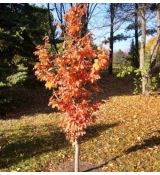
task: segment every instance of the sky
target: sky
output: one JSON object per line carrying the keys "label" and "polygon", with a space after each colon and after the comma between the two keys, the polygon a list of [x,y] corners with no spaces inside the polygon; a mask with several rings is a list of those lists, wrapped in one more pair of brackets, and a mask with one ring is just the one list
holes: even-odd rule
{"label": "sky", "polygon": [[[95,34],[96,42],[97,43],[99,44],[101,42],[101,38],[107,37],[105,38],[108,38],[109,37],[110,27],[106,27],[104,26],[109,25],[110,22],[106,12],[109,5],[110,4],[98,4],[96,9],[94,12],[93,16],[91,20],[90,25],[89,27],[94,34]],[[122,50],[126,52],[128,52],[130,48],[131,42],[133,38],[129,38],[129,39],[121,41],[118,41],[114,43],[114,51]],[[147,28],[151,28],[154,26],[156,26],[156,19],[155,17],[156,15],[152,13],[153,14],[146,14],[147,24]],[[117,32],[115,32],[115,36],[117,34],[123,33],[127,35],[134,36],[134,30],[132,31],[127,31],[126,28],[127,27],[129,23],[123,23],[120,28],[119,28]],[[147,36],[146,40],[150,39],[153,36]],[[139,39],[140,41],[140,36]],[[103,26],[105,27],[102,27]]]}
{"label": "sky", "polygon": [[[99,4],[98,3],[97,7],[96,7],[88,26],[89,29],[93,35],[95,44],[100,45],[102,40],[105,38],[103,37],[107,38],[109,37],[109,33],[110,29],[109,24],[109,19],[107,16],[107,11],[106,13],[109,4],[101,4],[103,3]],[[132,39],[133,38],[129,38],[129,39],[122,41],[118,41],[114,43],[114,51],[122,50],[123,51],[127,52],[129,51]],[[126,31],[125,28],[127,27],[128,23],[123,23],[118,31],[119,32],[115,32],[115,36],[117,34],[123,33],[127,35],[132,35],[133,37],[133,32],[135,31]],[[148,28],[153,27],[156,23],[155,19],[151,17],[150,18],[152,20],[147,20],[149,21],[147,25]],[[35,4],[41,7],[42,5],[46,7],[46,4],[44,4],[40,3],[42,4]],[[57,13],[53,12],[53,15],[56,19],[56,14]],[[147,36],[147,41],[150,37],[151,39],[151,36]],[[104,47],[108,48],[110,46],[108,45]],[[150,16],[146,16],[146,18],[149,18],[149,17]],[[52,7],[52,4],[49,6]],[[153,15],[154,17],[154,14]]]}
{"label": "sky", "polygon": [[[107,38],[109,37],[110,27],[109,28],[110,22],[106,12],[109,4],[98,4],[96,9],[95,10],[92,18],[91,19],[90,23],[89,28],[93,33],[94,34],[96,39],[95,43],[100,44],[104,37]],[[124,51],[128,51],[130,46],[131,40],[132,39],[130,39],[123,41],[119,42],[115,42],[114,45],[114,50],[117,51],[120,49]],[[123,25],[121,29],[118,32],[119,33],[123,33],[126,26],[127,25]],[[117,34],[117,31],[116,33],[114,34]]]}

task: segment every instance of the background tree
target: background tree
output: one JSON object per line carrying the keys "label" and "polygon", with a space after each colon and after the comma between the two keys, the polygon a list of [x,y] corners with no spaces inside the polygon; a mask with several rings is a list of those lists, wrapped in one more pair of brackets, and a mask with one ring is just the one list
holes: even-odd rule
{"label": "background tree", "polygon": [[[134,3],[136,4],[131,4],[126,7],[131,10],[125,13],[128,13],[128,19],[127,19],[129,24],[127,25],[126,29],[127,33],[128,31],[132,31],[133,29],[134,33],[135,34],[130,35],[130,38],[134,38],[134,43],[135,47],[134,49],[135,51],[133,59],[133,65],[135,68],[139,68],[139,37],[140,37],[142,32],[141,31],[141,24],[139,16],[140,17],[138,6],[140,4]],[[152,35],[156,32],[155,27],[156,26],[150,26],[150,28],[147,27],[146,30],[146,35]],[[146,24],[147,26],[147,22],[148,24],[151,19],[152,21],[153,16],[153,12],[154,10],[151,11],[147,10],[146,15],[147,15],[147,19]],[[147,4],[149,10],[150,6],[153,6],[153,4]]]}
{"label": "background tree", "polygon": [[151,71],[152,73],[153,60],[156,60],[158,52],[159,44],[159,27],[158,27],[160,23],[159,16],[159,4],[156,5],[157,19],[157,36],[154,43],[152,47],[152,50],[150,54],[147,52],[146,47],[146,30],[147,32],[146,25],[146,20],[145,15],[148,9],[150,10],[153,6],[155,4],[139,4],[140,13],[141,19],[141,29],[142,33],[141,40],[141,47],[140,62],[140,66],[142,77],[142,94],[147,95],[148,95],[151,89],[151,84],[152,78]]}
{"label": "background tree", "polygon": [[[140,68],[138,67],[137,67],[139,63],[138,64],[139,61],[137,63],[137,58],[139,59],[139,57],[137,57],[137,49],[136,47],[137,47],[133,39],[132,40],[130,48],[129,53],[128,53],[130,57],[130,61],[131,61],[133,67]],[[139,50],[138,48],[138,52],[139,54]],[[139,44],[138,45],[139,47]]]}
{"label": "background tree", "polygon": [[117,50],[119,51],[114,52],[114,57],[113,62],[114,64],[118,64],[123,66],[126,62],[127,60],[128,62],[127,58],[128,54],[121,50]]}
{"label": "background tree", "polygon": [[150,70],[151,75],[152,73],[160,71],[160,60],[159,55],[160,39],[160,4],[158,4],[160,3],[156,4],[156,8],[157,20],[157,33],[156,37],[153,38],[153,41],[152,39],[151,42],[152,44],[152,41],[154,42],[152,46],[152,48],[150,54],[151,59]]}
{"label": "background tree", "polygon": [[139,33],[138,28],[138,5],[136,2],[135,7],[135,23],[134,27],[135,33],[135,59],[134,64],[136,68],[139,68],[139,48],[138,33]]}
{"label": "background tree", "polygon": [[109,41],[110,45],[110,59],[109,70],[109,74],[112,74],[112,68],[113,54],[113,44],[114,30],[114,25],[115,11],[115,4],[111,3],[109,9],[110,7],[109,11],[110,9],[110,25],[111,23],[110,32],[110,37]]}
{"label": "background tree", "polygon": [[139,4],[135,3],[135,17],[134,15],[135,19],[134,29],[135,33],[135,53],[134,62],[134,66],[137,68],[139,68],[139,48],[138,33],[138,5]]}
{"label": "background tree", "polygon": [[142,79],[142,94],[147,95],[148,95],[149,91],[148,93],[147,83],[148,84],[147,82],[149,79],[146,69],[145,64],[146,59],[145,54],[146,38],[146,19],[145,14],[146,16],[146,11],[147,7],[146,4],[139,4],[139,7],[141,19],[141,29],[142,33],[141,38],[141,43],[140,58],[140,67]]}
{"label": "background tree", "polygon": [[126,9],[128,8],[128,4],[121,4],[115,3],[117,4],[111,3],[110,2],[107,12],[109,17],[107,17],[107,20],[110,19],[110,24],[108,25],[110,29],[109,36],[110,52],[110,64],[108,70],[109,70],[109,74],[112,74],[113,70],[113,58],[114,48],[114,44],[116,41],[120,41],[125,40],[129,37],[128,36],[122,33],[115,34],[118,32],[123,24],[127,21],[128,17],[128,13],[126,13]]}
{"label": "background tree", "polygon": [[126,7],[130,10],[125,13],[128,13],[128,19],[127,19],[129,24],[127,25],[126,30],[127,32],[130,31],[134,30],[134,34],[132,36],[128,36],[135,39],[133,41],[132,39],[131,46],[133,50],[133,42],[134,44],[134,53],[133,60],[132,62],[134,67],[139,68],[139,40],[138,42],[139,36],[140,24],[139,17],[138,4],[134,3],[136,4],[130,4]]}
{"label": "background tree", "polygon": [[36,45],[41,43],[41,39],[47,32],[49,35],[49,28],[48,21],[47,10],[39,7],[32,6],[28,4],[0,4],[0,88],[0,99],[1,107],[0,111],[4,114],[9,107],[5,104],[10,102],[11,97],[4,93],[5,89],[20,85],[21,85],[27,80],[33,79],[33,65],[35,61],[35,57],[33,54]]}

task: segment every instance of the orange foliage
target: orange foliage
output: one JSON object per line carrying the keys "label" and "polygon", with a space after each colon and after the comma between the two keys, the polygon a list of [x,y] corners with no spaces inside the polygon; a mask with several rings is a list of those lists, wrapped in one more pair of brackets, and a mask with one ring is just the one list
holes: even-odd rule
{"label": "orange foliage", "polygon": [[54,91],[49,101],[49,105],[53,107],[58,107],[58,109],[69,114],[65,117],[63,122],[63,126],[65,130],[67,138],[70,142],[73,142],[81,136],[85,134],[85,129],[88,125],[94,121],[94,117],[93,113],[98,107],[98,103],[93,100],[93,93],[98,90],[97,81],[100,77],[100,72],[106,68],[109,62],[109,58],[108,53],[105,49],[99,48],[93,48],[93,43],[91,34],[87,33],[82,38],[81,33],[83,29],[84,23],[82,18],[86,15],[86,11],[87,7],[86,4],[78,4],[69,10],[65,15],[66,22],[65,47],[63,53],[59,53],[53,56],[49,51],[50,47],[49,41],[47,36],[44,38],[45,44],[37,47],[37,51],[35,53],[39,58],[39,62],[35,66],[35,73],[39,80],[46,82],[45,86]]}

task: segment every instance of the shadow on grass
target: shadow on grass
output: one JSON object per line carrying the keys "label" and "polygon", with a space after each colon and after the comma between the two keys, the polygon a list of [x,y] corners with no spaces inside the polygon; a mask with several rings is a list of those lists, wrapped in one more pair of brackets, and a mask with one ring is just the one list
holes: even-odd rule
{"label": "shadow on grass", "polygon": [[102,132],[111,128],[115,127],[119,125],[119,122],[114,122],[116,123],[104,124],[100,124],[89,126],[86,130],[86,134],[82,139],[85,141],[89,140],[89,139],[98,137]]}
{"label": "shadow on grass", "polygon": [[[4,137],[0,138],[0,147],[1,145],[0,154],[0,168],[9,168],[10,166],[18,164],[20,161],[25,160],[37,155],[41,155],[42,153],[46,153],[50,151],[57,151],[66,147],[70,146],[68,142],[66,140],[64,133],[61,132],[60,129],[52,125],[45,125],[40,127],[40,133],[36,132],[35,127],[30,126],[15,130],[16,134],[11,134],[7,141]],[[110,128],[115,127],[119,124],[117,123],[113,123],[111,124],[99,124],[88,127],[86,136],[83,138],[85,142],[89,139],[97,137],[104,131]],[[13,130],[5,130],[5,132],[13,132]],[[42,131],[47,131],[50,133],[48,134],[44,134],[46,133]]]}
{"label": "shadow on grass", "polygon": [[[119,125],[119,122],[114,122],[116,123],[104,124],[98,124],[90,126],[86,129],[86,135],[81,138],[80,143],[85,142],[90,139],[95,138],[101,135],[102,131],[103,133],[104,131],[117,126]],[[74,163],[69,161],[70,162],[61,163],[63,164],[59,166],[59,170],[57,171],[64,172],[73,172],[74,170],[74,166],[73,168]],[[89,168],[86,170],[85,170],[81,172],[93,171],[97,169],[102,168],[105,164],[109,163],[107,162],[98,166],[92,167],[94,168]],[[84,162],[80,162],[80,167],[81,165],[80,169],[87,169],[85,168],[90,167],[90,164],[88,164]],[[117,155],[117,157],[115,159],[119,157]]]}
{"label": "shadow on grass", "polygon": [[[138,151],[139,150],[150,148],[152,148],[152,147],[160,145],[160,136],[152,136],[151,138],[145,139],[141,142],[144,142],[141,144],[137,144],[133,146],[122,152],[122,154],[118,155],[107,161],[102,164],[96,166],[88,169],[83,172],[86,172],[93,171],[99,169],[100,169],[107,165],[109,162],[114,161],[119,158],[126,154],[127,154]],[[159,133],[160,133],[160,131],[156,131]]]}
{"label": "shadow on grass", "polygon": [[[46,90],[43,86],[38,86],[34,88],[29,88],[25,87],[17,88],[19,87],[9,89],[6,93],[6,94],[11,96],[14,99],[10,106],[11,110],[7,112],[5,116],[0,116],[0,119],[5,119],[3,120],[12,119],[16,119],[20,118],[24,115],[33,115],[37,113],[42,113],[46,114],[48,113],[57,112],[57,110],[50,107],[48,107],[48,102],[51,95],[51,91]],[[114,76],[106,75],[106,76],[102,78],[99,82],[99,84],[102,90],[102,92],[96,96],[96,99],[100,101],[108,99],[108,97],[114,96],[131,95],[132,95],[133,89],[133,77],[128,77],[121,79],[118,78]]]}
{"label": "shadow on grass", "polygon": [[[85,141],[94,137],[94,138],[99,136],[101,133],[102,132],[108,129],[115,127],[119,125],[119,122],[115,122],[115,123],[108,124],[104,124],[94,125],[87,128],[87,133],[84,137],[84,141]],[[120,154],[120,156],[116,156],[110,160],[108,160],[108,161],[104,163],[93,167],[83,171],[83,172],[87,172],[92,171],[103,168],[103,166],[107,165],[109,162],[115,160],[121,156]]]}
{"label": "shadow on grass", "polygon": [[49,152],[50,151],[56,151],[63,148],[68,146],[68,144],[65,138],[65,135],[56,127],[52,125],[51,125],[44,126],[49,130],[49,134],[45,135],[46,134],[38,134],[33,132],[35,132],[34,128],[28,127],[23,128],[23,130],[21,130],[13,137],[9,138],[8,143],[7,145],[5,142],[3,146],[3,139],[4,138],[0,139],[2,147],[0,151],[0,168],[7,168],[21,161],[40,154]]}
{"label": "shadow on grass", "polygon": [[117,156],[116,156],[102,164],[96,166],[83,171],[84,172],[88,172],[92,171],[103,168],[105,166],[109,163],[109,162],[114,161],[123,155],[119,155]]}
{"label": "shadow on grass", "polygon": [[137,144],[129,148],[124,152],[127,154],[128,154],[132,152],[135,152],[139,150],[150,148],[152,148],[152,147],[160,145],[160,136],[152,136],[152,137],[148,139],[144,139],[142,142],[142,144]]}
{"label": "shadow on grass", "polygon": [[[89,139],[93,137],[94,134],[94,137],[98,137],[96,136],[100,135],[100,133],[108,129],[115,127],[119,125],[119,122],[114,122],[116,123],[107,124],[109,125],[103,124],[98,125],[98,127],[96,126],[90,126],[92,127],[88,128],[88,132],[84,139]],[[82,172],[96,171],[94,170],[100,169],[107,165],[110,161],[113,161],[122,156],[123,155],[120,155],[116,156],[109,160],[105,162],[104,163],[93,167],[85,170]]]}

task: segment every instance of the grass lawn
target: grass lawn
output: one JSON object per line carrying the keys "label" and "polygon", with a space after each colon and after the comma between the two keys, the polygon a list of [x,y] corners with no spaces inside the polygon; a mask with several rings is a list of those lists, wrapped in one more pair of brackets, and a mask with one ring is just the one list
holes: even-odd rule
{"label": "grass lawn", "polygon": [[[160,95],[157,95],[146,97],[139,95],[132,95],[132,85],[129,79],[121,80],[111,77],[103,81],[103,86],[104,92],[98,97],[104,100],[98,112],[97,110],[97,122],[93,125],[89,127],[86,135],[81,142],[81,161],[90,163],[99,167],[99,171],[160,171]],[[65,115],[48,108],[47,104],[49,93],[42,89],[36,88],[34,89],[21,89],[17,90],[16,100],[18,104],[18,108],[16,105],[12,113],[8,113],[5,119],[0,119],[0,171],[58,171],[61,164],[73,160],[74,148],[65,140],[65,136],[59,125],[61,119]]]}

